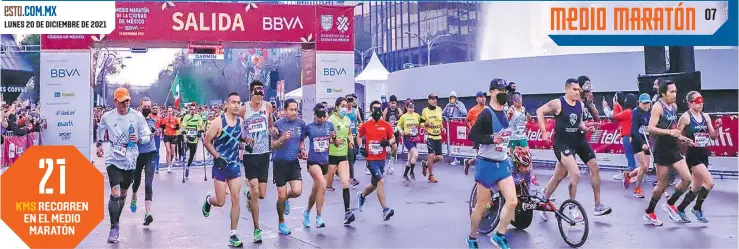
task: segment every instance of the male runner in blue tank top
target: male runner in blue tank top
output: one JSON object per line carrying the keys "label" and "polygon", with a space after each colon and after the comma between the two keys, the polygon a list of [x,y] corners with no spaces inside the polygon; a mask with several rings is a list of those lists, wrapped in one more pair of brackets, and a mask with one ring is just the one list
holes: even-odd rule
{"label": "male runner in blue tank top", "polygon": [[[361,111],[358,107],[358,99],[356,94],[352,94],[345,95],[348,103],[347,117],[351,120],[351,124],[350,128],[352,136],[355,140],[350,143],[350,149],[348,155],[351,183],[353,186],[357,186],[359,182],[355,177],[354,163],[356,162],[356,157],[359,152],[358,146],[360,141],[356,140],[358,128],[364,121]],[[369,170],[365,168],[365,173],[369,176]]]}
{"label": "male runner in blue tank top", "polygon": [[231,219],[229,244],[234,247],[241,247],[244,245],[236,235],[236,231],[240,215],[239,195],[241,184],[241,172],[239,160],[239,139],[241,136],[241,130],[242,120],[238,116],[239,109],[241,105],[240,96],[236,93],[232,93],[228,95],[225,105],[225,111],[219,116],[214,119],[205,134],[205,149],[214,157],[214,164],[212,168],[212,176],[214,180],[215,196],[209,192],[206,196],[202,209],[202,213],[207,218],[210,214],[211,206],[221,207],[225,204],[227,187],[230,194],[231,206],[230,218]]}
{"label": "male runner in blue tank top", "polygon": [[[281,234],[288,236],[291,232],[286,224],[284,216],[290,214],[290,206],[289,199],[299,197],[302,192],[302,183],[301,168],[299,163],[299,159],[305,159],[307,155],[304,145],[304,141],[306,129],[305,122],[297,117],[298,111],[298,103],[293,99],[289,99],[284,102],[285,116],[277,121],[274,126],[276,131],[271,142],[271,147],[275,151],[273,161],[273,174],[274,182],[277,187],[278,196],[277,205],[277,209],[279,221],[278,229]],[[290,184],[290,191],[288,191],[286,184]]]}
{"label": "male runner in blue tank top", "polygon": [[[539,128],[542,133],[542,140],[548,141],[551,134],[546,128],[546,121],[544,115],[555,113],[554,139],[553,144],[555,156],[558,160],[555,166],[555,172],[544,191],[545,198],[549,198],[563,179],[569,175],[570,180],[569,191],[569,198],[575,200],[577,189],[577,185],[581,177],[579,167],[574,157],[575,153],[588,167],[592,177],[592,185],[595,203],[594,211],[596,216],[605,215],[611,213],[611,208],[602,204],[600,198],[600,180],[599,169],[594,151],[585,139],[585,132],[591,132],[595,130],[594,126],[587,127],[583,121],[583,104],[580,100],[580,86],[577,79],[571,78],[565,82],[565,95],[550,101],[536,111]],[[546,212],[539,212],[544,221],[548,219]]]}

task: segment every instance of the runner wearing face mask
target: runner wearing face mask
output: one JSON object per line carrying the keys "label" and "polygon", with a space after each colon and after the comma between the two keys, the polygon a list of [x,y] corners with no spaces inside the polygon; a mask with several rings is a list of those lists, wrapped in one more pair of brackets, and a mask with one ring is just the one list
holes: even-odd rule
{"label": "runner wearing face mask", "polygon": [[[394,134],[396,138],[400,138],[400,134],[397,127],[399,118],[402,114],[402,110],[398,106],[398,101],[396,95],[391,95],[389,99],[389,106],[383,110],[383,118],[392,125],[394,130]],[[397,152],[399,140],[395,143],[391,144],[391,154],[390,152],[391,161],[388,165],[385,173],[392,175],[394,172],[394,160]]]}
{"label": "runner wearing face mask", "polygon": [[[414,169],[418,158],[418,151],[415,140],[416,140],[419,132],[420,119],[420,115],[415,112],[415,107],[411,99],[407,99],[405,102],[406,108],[406,112],[400,118],[397,125],[398,129],[398,133],[402,133],[402,140],[405,147],[408,152],[408,158],[403,176],[403,180],[406,182],[415,181]],[[410,173],[410,179],[409,176],[409,171]]]}
{"label": "runner wearing face mask", "polygon": [[[383,210],[383,217],[384,221],[389,220],[394,214],[394,210],[387,206],[385,198],[385,190],[384,186],[383,173],[385,165],[386,153],[386,147],[395,142],[394,133],[390,124],[382,119],[382,109],[380,101],[373,101],[370,106],[372,109],[372,120],[365,122],[359,127],[358,134],[358,141],[367,141],[363,144],[364,148],[361,150],[367,161],[367,166],[372,174],[371,181],[362,192],[358,192],[359,210],[363,212],[363,207],[367,196],[376,190],[379,202]],[[367,139],[362,140],[363,137]]]}
{"label": "runner wearing face mask", "polygon": [[157,156],[156,160],[154,160],[154,171],[157,175],[158,174],[159,170],[159,159],[161,143],[162,130],[160,127],[161,122],[162,118],[159,114],[159,107],[157,106],[153,106],[151,110],[151,114],[148,116],[152,119],[155,120],[155,132],[153,138],[154,138]]}
{"label": "runner wearing face mask", "polygon": [[350,167],[348,157],[350,148],[354,147],[353,141],[355,141],[351,131],[351,119],[347,116],[348,108],[348,103],[345,98],[340,97],[334,102],[337,110],[329,119],[336,131],[336,143],[332,143],[329,148],[328,169],[326,176],[327,190],[335,190],[332,186],[334,176],[337,172],[341,183],[344,208],[345,213],[344,220],[345,225],[352,223],[356,219],[350,208],[350,192],[349,188],[350,182]]}
{"label": "runner wearing face mask", "polygon": [[441,140],[442,124],[443,120],[442,115],[442,110],[437,105],[438,97],[431,93],[428,97],[428,106],[422,110],[421,116],[421,120],[426,132],[426,140],[428,151],[428,155],[426,159],[422,161],[422,173],[425,177],[428,173],[428,181],[431,183],[436,183],[438,182],[433,173],[433,164],[443,159]]}
{"label": "runner wearing face mask", "polygon": [[[528,149],[528,143],[526,131],[526,125],[531,116],[524,107],[521,93],[516,92],[511,95],[512,99],[511,101],[512,105],[508,109],[506,114],[513,132],[511,136],[511,140],[509,145],[511,155],[516,147],[522,147]],[[531,177],[531,183],[538,187],[539,184],[533,171],[534,167],[533,166],[528,168],[530,169],[529,173]]]}
{"label": "runner wearing face mask", "polygon": [[[356,94],[348,94],[346,98],[348,105],[347,112],[346,116],[350,119],[351,123],[351,133],[354,139],[353,144],[358,144],[356,137],[358,128],[360,124],[364,122],[362,114],[358,107],[358,102]],[[351,183],[353,187],[359,184],[359,182],[355,177],[355,173],[354,164],[356,160],[356,156],[358,152],[358,148],[355,147],[350,149],[348,156],[349,167],[350,171]],[[366,170],[365,172],[368,176],[370,172]]]}
{"label": "runner wearing face mask", "polygon": [[192,164],[194,158],[196,153],[197,149],[198,142],[201,135],[204,131],[204,127],[202,125],[203,121],[201,118],[200,114],[197,113],[197,107],[193,104],[189,106],[189,114],[185,115],[182,119],[182,123],[184,127],[184,134],[189,154],[187,164],[185,169],[184,176],[183,180],[189,177],[189,169]]}
{"label": "runner wearing face mask", "polygon": [[[145,193],[145,206],[146,212],[143,225],[147,226],[153,221],[153,217],[151,214],[151,207],[153,191],[152,186],[153,182],[155,162],[159,160],[154,140],[150,139],[148,143],[138,143],[139,155],[136,161],[136,168],[134,172],[134,176],[132,186],[132,200],[130,206],[132,213],[137,212],[137,192],[141,183],[141,175],[144,171]],[[151,100],[147,97],[143,97],[140,103],[142,113],[151,132],[151,136],[153,139],[157,120],[152,118],[151,109]]]}

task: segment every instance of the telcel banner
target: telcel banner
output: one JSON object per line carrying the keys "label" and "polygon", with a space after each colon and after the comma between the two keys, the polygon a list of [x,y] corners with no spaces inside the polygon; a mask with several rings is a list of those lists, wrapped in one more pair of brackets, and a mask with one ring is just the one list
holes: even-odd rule
{"label": "telcel banner", "polygon": [[40,104],[41,116],[47,120],[48,128],[42,133],[44,145],[74,145],[86,158],[91,159],[90,150],[92,135],[92,90],[90,86],[91,78],[91,53],[81,51],[72,53],[50,52],[42,52],[40,56],[41,60],[40,84]]}

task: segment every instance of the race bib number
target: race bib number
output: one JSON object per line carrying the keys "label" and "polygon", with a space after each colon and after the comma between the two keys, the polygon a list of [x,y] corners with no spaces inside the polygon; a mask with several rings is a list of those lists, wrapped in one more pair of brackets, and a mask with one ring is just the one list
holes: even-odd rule
{"label": "race bib number", "polygon": [[115,144],[111,146],[111,149],[114,153],[125,157],[126,155],[127,150],[125,146],[119,145],[115,145]]}
{"label": "race bib number", "polygon": [[380,155],[383,151],[384,148],[380,145],[380,143],[376,141],[371,141],[369,144],[369,153],[372,155]]}
{"label": "race bib number", "polygon": [[350,125],[351,130],[352,129],[355,129],[356,127],[356,125],[353,121]]}
{"label": "race bib number", "polygon": [[510,138],[512,134],[511,130],[508,128],[502,130],[496,134],[502,137],[503,141],[495,146],[496,151],[501,152],[508,151],[509,141],[510,143]]}
{"label": "race bib number", "polygon": [[645,126],[641,126],[639,129],[639,133],[645,135],[649,134],[647,132],[647,127]]}
{"label": "race bib number", "polygon": [[188,128],[187,134],[189,137],[193,137],[197,136],[197,132],[196,129],[191,129],[193,128],[189,129]]}
{"label": "race bib number", "polygon": [[418,128],[414,126],[409,129],[410,136],[417,136],[418,134]]}
{"label": "race bib number", "polygon": [[327,137],[317,137],[313,139],[314,151],[318,153],[324,152],[328,151],[329,145],[329,138]]}
{"label": "race bib number", "polygon": [[708,133],[701,132],[699,133],[695,133],[695,137],[694,142],[697,147],[705,147],[709,144],[710,140]]}
{"label": "race bib number", "polygon": [[248,124],[249,133],[254,133],[266,131],[267,127],[266,128],[266,124],[264,121],[260,120],[261,121],[253,121]]}

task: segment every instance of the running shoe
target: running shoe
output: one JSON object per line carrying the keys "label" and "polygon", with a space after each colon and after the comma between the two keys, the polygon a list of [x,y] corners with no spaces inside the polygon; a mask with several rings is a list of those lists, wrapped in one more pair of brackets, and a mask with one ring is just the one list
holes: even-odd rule
{"label": "running shoe", "polygon": [[150,225],[153,221],[153,216],[150,214],[146,214],[145,217],[143,225],[146,226]]}
{"label": "running shoe", "polygon": [[290,235],[291,233],[290,229],[288,227],[285,222],[281,222],[283,223],[279,223],[278,230],[280,234],[285,235]]}
{"label": "running shoe", "polygon": [[631,178],[629,175],[630,172],[628,171],[624,171],[623,174],[623,185],[625,189],[628,189],[630,185],[632,179]]}
{"label": "running shoe", "polygon": [[643,189],[640,187],[636,187],[638,188],[635,188],[633,195],[636,198],[645,198],[644,194],[643,193]]}
{"label": "running shoe", "polygon": [[285,202],[285,208],[284,215],[289,215],[290,213],[290,202],[291,201],[287,200]]}
{"label": "running shoe", "polygon": [[231,235],[229,241],[229,245],[232,247],[243,247],[243,243],[242,242],[236,235]]}
{"label": "running shoe", "polygon": [[243,193],[246,198],[246,206],[249,212],[252,212],[252,209],[250,205],[250,198],[251,200],[250,193],[250,189],[248,186],[244,189]]}
{"label": "running shoe", "polygon": [[594,208],[594,215],[597,216],[601,216],[609,214],[612,212],[612,209],[609,207],[601,203],[602,204],[597,204]]}
{"label": "running shoe", "polygon": [[697,210],[693,209],[692,211],[694,215],[695,215],[698,220],[704,223],[708,223],[708,221],[705,217],[702,211],[703,210]]}
{"label": "running shoe", "polygon": [[663,222],[659,220],[654,212],[651,213],[645,214],[644,214],[643,218],[650,223],[655,226],[662,226],[663,224]]}
{"label": "running shoe", "polygon": [[305,228],[309,228],[310,226],[310,214],[308,210],[307,209],[304,211],[303,218],[303,224]]}
{"label": "running shoe", "polygon": [[345,225],[349,225],[350,224],[354,221],[355,221],[355,217],[352,211],[351,210],[347,210],[349,211],[346,211],[343,224]]}
{"label": "running shoe", "polygon": [[624,179],[624,175],[622,174],[617,174],[613,176],[613,179],[617,181],[622,181]]}
{"label": "running shoe", "polygon": [[167,171],[167,173],[171,173],[172,171],[171,167],[172,168],[171,164],[170,166],[169,164]]}
{"label": "running shoe", "polygon": [[137,201],[136,199],[132,199],[130,206],[130,208],[132,213],[136,213],[137,209]]}
{"label": "running shoe", "polygon": [[316,218],[316,222],[317,228],[321,228],[325,227],[325,224],[321,216],[319,215],[317,215]]}
{"label": "running shoe", "polygon": [[335,191],[335,188],[331,186],[327,186],[326,189],[329,191]]}
{"label": "running shoe", "polygon": [[404,175],[402,178],[402,179],[405,183],[409,183],[411,181],[407,175]]}
{"label": "running shoe", "polygon": [[[468,175],[469,167],[470,169],[471,165],[469,162],[469,159],[465,159],[463,162],[464,167],[463,169],[464,175]],[[469,241],[469,238],[468,239]]]}
{"label": "running shoe", "polygon": [[365,168],[365,175],[370,175],[371,174],[368,168]]}
{"label": "running shoe", "polygon": [[384,221],[388,221],[394,214],[394,210],[389,208],[384,208],[383,211],[383,219]]}
{"label": "running shoe", "polygon": [[434,175],[430,175],[428,178],[428,182],[431,183],[438,183],[438,182],[435,177]]}
{"label": "running shoe", "polygon": [[688,217],[686,213],[683,211],[678,211],[678,215],[680,219],[680,222],[685,223],[689,223],[691,222]]}
{"label": "running shoe", "polygon": [[475,238],[471,238],[468,236],[467,235],[466,242],[467,244],[469,249],[476,249],[480,248],[478,246],[477,239]]}
{"label": "running shoe", "polygon": [[409,175],[411,180],[414,181],[416,180],[415,175],[412,171]]}
{"label": "running shoe", "polygon": [[510,248],[507,243],[505,236],[500,236],[497,232],[492,236],[491,235],[490,240],[497,248],[502,249],[508,249]]}
{"label": "running shoe", "polygon": [[570,207],[568,210],[570,217],[571,218],[575,221],[580,221],[584,218],[583,217],[580,211],[574,206],[570,206]]}
{"label": "running shoe", "polygon": [[205,217],[209,217],[210,213],[211,205],[208,201],[209,197],[213,194],[209,192],[206,196],[205,201],[202,207],[202,213],[204,216]]}
{"label": "running shoe", "polygon": [[425,176],[427,175],[427,161],[425,160],[423,160],[421,164],[422,164],[422,175]]}
{"label": "running shoe", "polygon": [[662,206],[663,211],[667,212],[671,220],[672,219],[674,221],[679,222],[681,221],[677,210],[674,205],[668,205],[667,203],[663,203]]}
{"label": "running shoe", "polygon": [[360,182],[358,180],[354,179],[352,179],[351,184],[352,186],[356,186],[360,184]]}
{"label": "running shoe", "polygon": [[112,226],[110,231],[109,236],[107,240],[108,243],[116,243],[118,242],[119,234],[119,225],[117,224],[113,226]]}
{"label": "running shoe", "polygon": [[253,243],[262,243],[262,230],[260,229],[255,229],[253,232]]}
{"label": "running shoe", "polygon": [[[548,221],[549,217],[548,216],[548,212],[542,211],[540,211],[539,214],[541,218],[545,221]],[[542,191],[542,193],[541,191],[542,196],[546,193],[547,189],[546,186]]]}
{"label": "running shoe", "polygon": [[358,197],[357,199],[358,201],[358,206],[360,211],[363,212],[363,207],[365,203],[366,198],[365,197],[364,198],[362,193],[361,191],[357,193]]}
{"label": "running shoe", "polygon": [[389,165],[388,169],[386,169],[386,174],[391,175],[393,175],[395,171],[393,164],[392,163],[390,164]]}
{"label": "running shoe", "polygon": [[185,178],[189,178],[189,174],[190,172],[189,170],[190,166],[186,166],[185,169]]}

